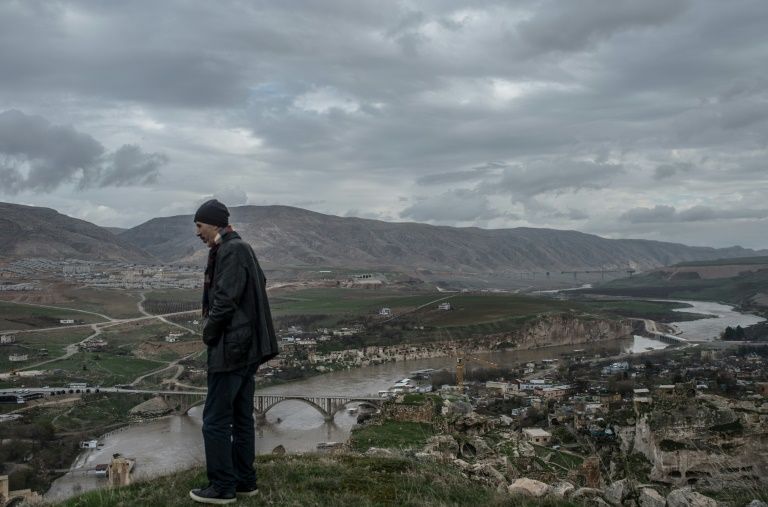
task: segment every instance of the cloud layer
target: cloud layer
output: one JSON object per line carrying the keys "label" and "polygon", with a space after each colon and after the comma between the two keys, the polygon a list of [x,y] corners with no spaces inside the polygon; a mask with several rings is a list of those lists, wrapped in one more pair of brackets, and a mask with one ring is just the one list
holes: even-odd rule
{"label": "cloud layer", "polygon": [[53,125],[40,116],[29,116],[17,110],[0,111],[0,186],[6,194],[13,194],[26,190],[38,192],[52,192],[64,184],[74,183],[80,188],[114,186],[145,185],[156,181],[161,166],[167,163],[167,157],[158,153],[146,154],[136,145],[124,145],[109,154],[96,139],[69,126]]}
{"label": "cloud layer", "polygon": [[189,212],[204,196],[219,195],[234,203],[298,205],[329,213],[462,226],[575,228],[614,237],[640,237],[721,246],[733,243],[767,248],[764,189],[768,186],[768,48],[764,34],[768,21],[768,4],[762,0],[689,0],[479,1],[435,0],[389,3],[360,0],[273,2],[138,1],[96,4],[79,0],[52,2],[33,1],[0,3],[0,135],[0,198],[48,206],[109,225],[131,226],[153,216]]}

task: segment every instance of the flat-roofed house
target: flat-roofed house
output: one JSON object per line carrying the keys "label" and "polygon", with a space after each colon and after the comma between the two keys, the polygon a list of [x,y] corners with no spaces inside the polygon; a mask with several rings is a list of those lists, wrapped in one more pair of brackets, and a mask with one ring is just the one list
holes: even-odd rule
{"label": "flat-roofed house", "polygon": [[527,441],[540,445],[548,445],[552,438],[552,434],[543,429],[534,427],[535,428],[524,428],[522,431],[523,435]]}

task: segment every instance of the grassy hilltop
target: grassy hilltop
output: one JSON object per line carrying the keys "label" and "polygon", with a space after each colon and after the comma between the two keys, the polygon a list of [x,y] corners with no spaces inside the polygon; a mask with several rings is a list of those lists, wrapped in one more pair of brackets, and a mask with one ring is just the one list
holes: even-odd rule
{"label": "grassy hilltop", "polygon": [[[405,458],[362,457],[344,454],[331,456],[306,455],[292,456],[259,456],[257,462],[261,495],[250,499],[238,499],[236,505],[247,506],[277,505],[283,507],[298,506],[353,506],[357,507],[390,506],[414,507],[445,506],[539,506],[560,507],[579,506],[583,504],[560,500],[522,500],[471,481],[454,468],[434,463],[424,463]],[[59,504],[64,507],[93,507],[161,505],[167,507],[195,505],[188,497],[188,490],[206,483],[204,470],[198,468],[118,489],[93,491]]]}

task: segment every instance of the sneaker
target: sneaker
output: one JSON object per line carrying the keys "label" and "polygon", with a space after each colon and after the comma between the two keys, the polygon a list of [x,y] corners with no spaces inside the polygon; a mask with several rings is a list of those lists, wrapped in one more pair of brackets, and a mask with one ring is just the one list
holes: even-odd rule
{"label": "sneaker", "polygon": [[256,485],[250,486],[237,486],[236,491],[236,497],[251,497],[257,495],[259,491]]}
{"label": "sneaker", "polygon": [[210,485],[202,490],[202,488],[194,489],[189,492],[191,499],[199,503],[219,505],[233,503],[236,501],[236,497],[234,493],[220,493],[214,486]]}

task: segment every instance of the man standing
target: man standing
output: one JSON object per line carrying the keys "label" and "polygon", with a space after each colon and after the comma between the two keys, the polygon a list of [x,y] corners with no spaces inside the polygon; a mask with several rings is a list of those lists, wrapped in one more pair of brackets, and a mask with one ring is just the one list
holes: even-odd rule
{"label": "man standing", "polygon": [[254,375],[259,365],[276,356],[278,349],[266,292],[266,280],[252,249],[229,224],[229,212],[225,205],[214,199],[201,204],[194,217],[197,236],[210,247],[206,270],[203,297],[203,341],[207,345],[208,389],[203,415],[203,433],[209,486],[204,488],[190,490],[190,497],[197,502],[211,504],[226,504],[234,502],[237,496],[251,496],[257,494],[256,475],[253,463],[255,458],[255,436],[253,412],[254,392]]}

